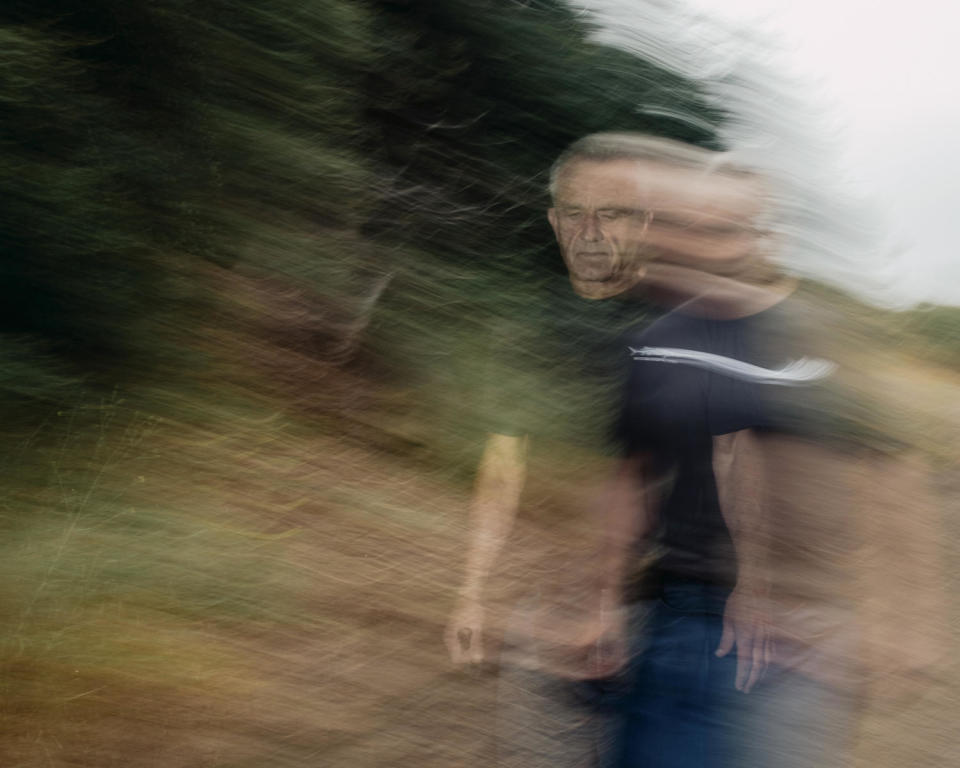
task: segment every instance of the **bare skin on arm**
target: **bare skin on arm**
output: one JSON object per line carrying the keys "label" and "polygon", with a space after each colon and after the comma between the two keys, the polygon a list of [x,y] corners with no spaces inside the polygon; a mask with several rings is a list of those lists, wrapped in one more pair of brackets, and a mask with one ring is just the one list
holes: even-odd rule
{"label": "bare skin on arm", "polygon": [[579,644],[588,659],[587,668],[592,677],[603,678],[617,673],[627,662],[627,649],[623,587],[626,568],[629,559],[635,557],[636,542],[650,530],[649,505],[645,498],[643,476],[645,461],[641,455],[622,460],[607,489],[598,498],[598,516],[602,531],[601,576],[597,606],[594,616]]}
{"label": "bare skin on arm", "polygon": [[455,607],[448,622],[444,638],[451,660],[456,664],[471,663],[478,664],[484,660],[483,639],[485,611],[484,606],[484,589],[515,522],[520,497],[526,477],[526,457],[529,439],[525,437],[491,434],[487,439],[478,470],[471,507],[464,581]]}
{"label": "bare skin on arm", "polygon": [[751,429],[714,437],[714,470],[721,509],[735,546],[738,565],[737,583],[725,606],[722,637],[715,654],[721,658],[736,648],[737,660],[736,688],[746,694],[761,680],[772,657],[770,617],[770,597],[771,583],[769,558],[770,544],[769,513],[765,499],[762,438]]}

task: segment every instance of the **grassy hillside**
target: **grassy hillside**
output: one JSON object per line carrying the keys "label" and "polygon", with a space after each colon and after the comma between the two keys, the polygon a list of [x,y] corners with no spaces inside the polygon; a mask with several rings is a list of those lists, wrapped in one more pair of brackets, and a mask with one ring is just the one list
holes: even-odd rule
{"label": "grassy hillside", "polygon": [[[476,455],[487,422],[481,394],[505,375],[482,362],[493,333],[528,328],[557,295],[560,265],[543,218],[545,168],[571,139],[597,129],[640,129],[711,146],[719,114],[705,107],[695,87],[650,63],[588,42],[584,17],[560,1],[278,0],[256,3],[56,1],[5,3],[0,26],[8,66],[0,69],[0,188],[4,201],[0,304],[0,461],[4,467],[0,594],[0,764],[12,766],[407,766],[447,768],[491,763],[496,677],[451,670],[439,641],[462,565],[466,512]],[[952,317],[947,311],[886,315],[824,292],[821,306],[841,319],[860,367],[880,386],[875,414],[900,414],[899,447],[917,445],[938,463],[949,543],[958,540],[952,437],[958,424]],[[863,729],[864,765],[942,765],[949,762],[937,728],[956,698],[940,689],[894,713],[879,710]]]}

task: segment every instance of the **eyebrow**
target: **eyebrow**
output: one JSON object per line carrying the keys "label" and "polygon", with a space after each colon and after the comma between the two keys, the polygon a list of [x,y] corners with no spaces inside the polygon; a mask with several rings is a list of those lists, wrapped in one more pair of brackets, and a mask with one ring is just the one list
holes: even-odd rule
{"label": "eyebrow", "polygon": [[[646,213],[647,209],[642,208],[607,205],[594,209],[599,213],[607,213],[612,212],[626,214],[641,214]],[[561,203],[554,207],[562,211],[579,211],[584,210],[584,206],[576,205],[566,205]]]}

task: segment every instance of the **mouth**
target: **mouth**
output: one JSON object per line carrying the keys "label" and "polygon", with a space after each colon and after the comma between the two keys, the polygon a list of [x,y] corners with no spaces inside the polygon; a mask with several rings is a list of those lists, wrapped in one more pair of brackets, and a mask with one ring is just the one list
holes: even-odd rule
{"label": "mouth", "polygon": [[575,258],[579,261],[581,261],[594,264],[609,261],[611,257],[610,254],[603,252],[581,252],[583,251],[575,253]]}
{"label": "mouth", "polygon": [[577,251],[568,267],[580,280],[597,281],[605,281],[610,279],[614,271],[613,264],[613,258],[609,253],[599,252]]}

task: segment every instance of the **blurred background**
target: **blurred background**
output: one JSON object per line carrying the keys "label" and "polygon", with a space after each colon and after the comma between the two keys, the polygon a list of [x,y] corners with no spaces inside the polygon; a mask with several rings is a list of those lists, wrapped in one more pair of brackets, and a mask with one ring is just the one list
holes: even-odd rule
{"label": "blurred background", "polygon": [[[945,558],[960,539],[960,474],[957,463],[960,309],[884,293],[897,280],[878,221],[825,185],[804,159],[832,140],[812,126],[803,104],[770,101],[784,84],[755,37],[695,16],[726,43],[671,36],[690,12],[669,4],[640,3],[628,11],[549,0],[349,0],[11,2],[0,11],[0,189],[3,198],[0,297],[0,459],[3,463],[0,554],[0,761],[7,766],[473,766],[491,764],[495,675],[455,670],[440,639],[459,582],[472,478],[495,408],[486,391],[510,373],[490,365],[488,349],[504,336],[534,353],[543,308],[563,308],[567,281],[545,217],[547,169],[564,146],[598,129],[642,131],[769,160],[785,208],[786,259],[871,388],[858,412],[861,439],[921,454],[934,470]],[[877,699],[860,718],[853,760],[864,766],[945,766],[960,757],[952,738],[960,670],[946,663],[927,684],[894,699]],[[957,572],[947,568],[948,626],[957,628]],[[534,409],[542,381],[524,383]]]}

